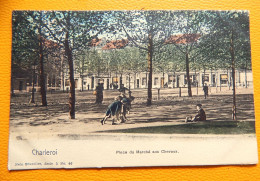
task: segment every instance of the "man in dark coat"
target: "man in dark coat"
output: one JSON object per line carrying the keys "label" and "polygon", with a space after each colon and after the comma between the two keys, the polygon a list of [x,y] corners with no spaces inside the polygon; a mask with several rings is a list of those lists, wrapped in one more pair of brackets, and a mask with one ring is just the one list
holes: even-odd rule
{"label": "man in dark coat", "polygon": [[205,84],[203,87],[204,94],[205,100],[208,95],[208,86]]}

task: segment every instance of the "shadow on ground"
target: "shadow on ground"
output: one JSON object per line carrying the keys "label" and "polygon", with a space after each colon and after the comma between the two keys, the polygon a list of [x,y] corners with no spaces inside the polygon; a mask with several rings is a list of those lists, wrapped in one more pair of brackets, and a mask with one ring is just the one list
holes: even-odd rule
{"label": "shadow on ground", "polygon": [[[104,91],[104,99],[103,104],[95,104],[95,96],[92,91],[77,92],[76,97],[76,120],[69,119],[68,93],[47,93],[48,107],[40,107],[41,97],[39,93],[35,93],[35,104],[29,104],[30,94],[18,94],[14,97],[11,98],[10,121],[10,126],[16,127],[23,126],[34,126],[57,125],[61,126],[67,124],[72,124],[75,122],[82,122],[87,125],[89,123],[97,123],[99,124],[104,115],[108,105],[112,102],[119,92],[115,90],[111,90],[107,91]],[[174,89],[168,89],[162,90],[168,94],[161,94],[161,98],[159,101],[154,95],[153,105],[149,107],[146,106],[147,90],[145,89],[141,89],[139,90],[133,90],[132,95],[136,97],[136,98],[132,104],[131,114],[127,116],[130,124],[147,123],[160,123],[160,124],[172,122],[183,122],[186,116],[194,116],[196,113],[196,104],[201,103],[207,115],[207,119],[211,121],[213,120],[220,122],[232,120],[232,95],[221,94],[219,95],[210,95],[206,100],[202,95],[190,97],[176,97],[176,93],[172,92]],[[236,96],[237,106],[237,120],[242,121],[254,121],[254,109],[253,94],[239,94]],[[195,131],[198,128],[188,125],[183,126]],[[182,129],[182,127],[173,127],[175,126],[169,128],[169,133],[171,129]],[[168,129],[168,127],[162,127],[157,129]],[[209,123],[203,126],[209,125],[212,123]]]}
{"label": "shadow on ground", "polygon": [[158,134],[250,134],[255,133],[255,122],[253,121],[245,121],[241,122],[237,121],[225,121],[217,122],[213,121],[210,121],[206,122],[192,123],[177,125],[153,126],[137,128],[125,129],[116,130],[98,131],[101,133],[137,133]]}

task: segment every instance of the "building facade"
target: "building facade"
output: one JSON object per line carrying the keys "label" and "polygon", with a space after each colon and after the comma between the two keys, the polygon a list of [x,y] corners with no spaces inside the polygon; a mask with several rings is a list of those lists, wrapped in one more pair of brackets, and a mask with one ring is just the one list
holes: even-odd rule
{"label": "building facade", "polygon": [[[81,77],[79,74],[75,74],[75,89],[80,91],[85,90],[94,90],[98,84],[102,84],[105,90],[114,89],[119,89],[125,87],[128,89],[140,89],[148,87],[148,72],[142,72],[138,73],[133,73],[121,74],[115,73],[95,75],[96,74],[87,74]],[[232,81],[231,72],[226,70],[222,70],[210,71],[206,70],[208,71],[190,72],[191,83],[193,87],[202,87],[203,83],[211,87],[225,87],[232,86]],[[163,73],[155,72],[154,71],[152,79],[152,88],[170,88],[187,87],[187,81],[186,72]],[[236,70],[235,74],[236,78],[236,87],[249,87],[253,85],[253,78],[251,70]],[[69,79],[66,75],[64,80],[65,84],[65,90],[69,90]]]}

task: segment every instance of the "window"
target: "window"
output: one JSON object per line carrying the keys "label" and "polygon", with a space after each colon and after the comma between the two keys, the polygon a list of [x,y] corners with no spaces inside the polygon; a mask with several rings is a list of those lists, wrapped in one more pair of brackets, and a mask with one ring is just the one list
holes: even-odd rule
{"label": "window", "polygon": [[78,86],[78,79],[75,79],[75,88],[79,87]]}
{"label": "window", "polygon": [[228,75],[226,74],[221,74],[220,77],[220,83],[223,84],[227,84],[228,82]]}
{"label": "window", "polygon": [[192,80],[193,82],[197,82],[197,80],[196,75],[192,75]]}
{"label": "window", "polygon": [[212,76],[213,84],[217,83],[216,82],[216,77],[214,73]]}
{"label": "window", "polygon": [[104,79],[98,79],[98,83],[104,84],[102,83],[104,83]]}
{"label": "window", "polygon": [[113,77],[112,79],[112,83],[113,83],[117,84],[118,82],[118,77]]}
{"label": "window", "polygon": [[142,78],[142,85],[146,85],[147,79],[146,78]]}
{"label": "window", "polygon": [[[187,84],[187,77],[188,76],[184,75],[185,79],[184,80],[184,84]],[[190,80],[192,84],[193,81],[193,75],[190,75]]]}
{"label": "window", "polygon": [[65,81],[65,86],[69,86],[69,80],[67,78]]}
{"label": "window", "polygon": [[154,77],[154,85],[158,85],[158,80],[159,80],[157,76],[155,79]]}
{"label": "window", "polygon": [[202,83],[203,83],[207,82],[208,84],[209,80],[209,75],[207,74],[203,75],[202,76]]}
{"label": "window", "polygon": [[173,75],[169,75],[168,78],[169,83],[175,82],[175,76]]}
{"label": "window", "polygon": [[91,83],[91,87],[93,90],[94,86],[94,79],[96,78],[92,77]]}

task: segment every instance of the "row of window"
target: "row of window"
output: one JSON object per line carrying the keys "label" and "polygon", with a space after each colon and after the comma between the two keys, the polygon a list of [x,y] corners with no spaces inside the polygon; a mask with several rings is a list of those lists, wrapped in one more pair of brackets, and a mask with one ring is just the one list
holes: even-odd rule
{"label": "row of window", "polygon": [[[179,75],[175,76],[173,75],[169,75],[168,78],[168,83],[171,84],[177,81],[177,83],[180,78]],[[220,80],[221,84],[227,84],[228,82],[228,75],[226,74],[221,74],[220,76]],[[203,75],[202,76],[202,81],[205,82],[209,82],[209,75],[207,74]],[[117,77],[112,77],[112,84],[118,84],[119,82],[119,78]],[[190,79],[192,83],[196,82],[196,76],[191,74]],[[148,78],[144,77],[142,79],[142,86],[147,85],[147,79]],[[154,79],[154,85],[159,85],[159,79],[160,78],[156,77]],[[212,78],[213,82],[211,83],[215,84],[216,80],[215,80],[216,78],[214,74],[213,73]],[[69,79],[66,79],[65,82],[65,86],[69,86]],[[104,79],[100,79],[99,78],[98,83],[104,83]],[[75,85],[77,89],[78,79],[75,79]],[[185,84],[187,83],[187,79],[185,74],[184,84]],[[164,80],[165,79],[161,78],[161,84],[164,84]],[[92,81],[94,85],[94,76]],[[139,84],[139,80],[137,80],[138,82]]]}

